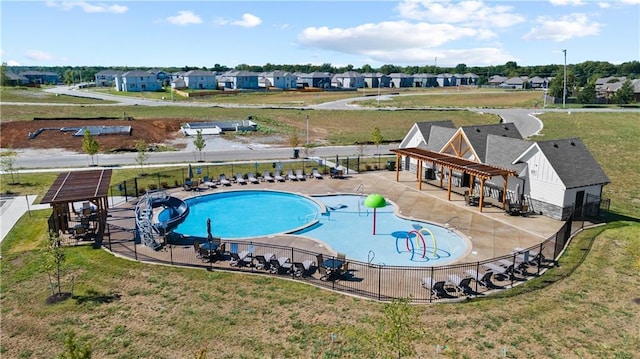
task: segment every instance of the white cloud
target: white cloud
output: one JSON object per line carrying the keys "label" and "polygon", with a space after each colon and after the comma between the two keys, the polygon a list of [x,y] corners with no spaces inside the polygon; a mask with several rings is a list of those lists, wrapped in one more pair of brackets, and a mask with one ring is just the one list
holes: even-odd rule
{"label": "white cloud", "polygon": [[261,24],[262,20],[258,17],[254,15],[247,13],[246,13],[242,15],[242,19],[231,22],[231,24],[238,26],[250,28],[255,27]]}
{"label": "white cloud", "polygon": [[585,14],[575,13],[555,19],[545,16],[538,17],[535,21],[539,24],[522,37],[527,40],[549,40],[557,42],[565,41],[572,38],[592,36],[599,34],[602,24],[591,21]]}
{"label": "white cloud", "polygon": [[178,15],[174,16],[169,16],[166,20],[170,23],[176,25],[183,25],[198,24],[202,23],[202,19],[191,11],[187,11],[183,10],[184,11],[178,11]]}
{"label": "white cloud", "polygon": [[440,66],[455,66],[458,64],[463,63],[474,66],[492,65],[498,63],[504,63],[510,61],[517,61],[518,59],[508,54],[508,52],[499,48],[467,48],[469,49],[447,50],[425,49],[410,49],[397,51],[393,52],[379,51],[372,52],[367,54],[372,60],[381,63],[410,63],[418,65],[432,64],[437,56],[437,64]]}
{"label": "white cloud", "polygon": [[244,27],[249,28],[255,27],[261,24],[262,20],[258,17],[252,14],[245,13],[240,20],[228,20],[223,18],[219,18],[214,21],[218,25],[232,25]]}
{"label": "white cloud", "polygon": [[470,1],[452,2],[448,0],[404,0],[397,7],[400,17],[411,20],[426,21],[441,23],[449,23],[464,24],[476,26],[501,27],[509,27],[525,21],[525,17],[516,13],[512,13],[513,7],[502,5],[490,6],[481,1]]}
{"label": "white cloud", "polygon": [[419,23],[415,24],[404,21],[397,22],[384,22],[372,24],[365,24],[350,28],[309,27],[303,30],[298,36],[299,43],[306,46],[353,53],[364,53],[370,50],[394,51],[409,48],[423,49],[437,47],[454,40],[469,37],[487,38],[493,36],[491,32],[456,26],[449,24],[437,24]]}
{"label": "white cloud", "polygon": [[17,62],[19,61],[13,60],[10,60],[6,61],[7,66],[21,66],[21,63]]}
{"label": "white cloud", "polygon": [[569,5],[574,6],[578,6],[585,5],[585,2],[581,0],[549,0],[550,3],[555,6],[565,6]]}
{"label": "white cloud", "polygon": [[54,56],[48,53],[38,50],[29,50],[24,56],[28,59],[36,61],[49,61],[54,59]]}
{"label": "white cloud", "polygon": [[70,10],[76,7],[81,8],[84,12],[89,13],[113,13],[120,14],[124,13],[129,10],[127,6],[115,4],[91,3],[84,1],[47,1],[46,5],[50,7],[57,7],[61,8],[65,10]]}
{"label": "white cloud", "polygon": [[611,3],[603,2],[599,2],[598,5],[601,8],[606,9],[611,7]]}

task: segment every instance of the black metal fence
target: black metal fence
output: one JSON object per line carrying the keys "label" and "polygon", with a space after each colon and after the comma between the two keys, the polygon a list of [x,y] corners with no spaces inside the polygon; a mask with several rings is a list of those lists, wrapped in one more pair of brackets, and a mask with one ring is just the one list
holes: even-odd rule
{"label": "black metal fence", "polygon": [[345,174],[356,173],[378,170],[395,170],[395,155],[383,154],[371,156],[339,156],[323,158],[306,158],[271,161],[258,161],[214,163],[197,163],[191,165],[191,174],[188,165],[152,172],[119,182],[110,187],[110,196],[123,196],[127,202],[130,198],[136,198],[151,190],[176,188],[182,187],[187,179],[198,181],[217,180],[222,175],[232,179],[238,172],[246,179],[250,171],[260,178],[266,170],[272,175],[277,170],[286,174],[288,170],[302,170],[304,174],[311,174],[314,168],[324,175],[329,175],[331,167],[341,166],[345,168]]}
{"label": "black metal fence", "polygon": [[[381,301],[389,301],[399,298],[410,298],[413,302],[422,303],[486,295],[493,291],[507,288],[540,275],[547,269],[553,267],[566,246],[572,234],[584,227],[586,222],[567,220],[557,233],[538,245],[527,248],[517,248],[510,254],[484,261],[435,267],[418,267],[388,266],[347,259],[345,263],[328,275],[326,265],[325,261],[334,257],[290,247],[246,241],[222,241],[226,249],[223,254],[211,260],[196,250],[193,241],[173,242],[166,243],[161,251],[156,251],[143,246],[137,247],[134,239],[123,241],[111,241],[110,236],[106,244],[110,250],[140,261],[209,269],[245,272],[289,278],[336,291]],[[258,256],[281,258],[281,262],[290,264],[291,270],[274,270],[257,262]],[[252,253],[243,265],[236,266],[232,256],[245,251]],[[313,264],[304,270],[294,270],[305,262]]]}

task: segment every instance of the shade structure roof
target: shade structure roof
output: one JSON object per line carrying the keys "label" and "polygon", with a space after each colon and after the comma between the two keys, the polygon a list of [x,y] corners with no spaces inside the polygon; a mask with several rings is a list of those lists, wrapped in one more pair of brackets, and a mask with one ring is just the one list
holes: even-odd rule
{"label": "shade structure roof", "polygon": [[483,178],[490,178],[494,176],[516,176],[516,171],[480,163],[442,153],[416,148],[405,148],[403,149],[392,149],[391,152],[399,155],[406,156],[420,160],[430,162]]}
{"label": "shade structure roof", "polygon": [[112,173],[112,169],[101,169],[103,170],[79,171],[61,173],[56,179],[41,201],[44,205],[46,203],[69,202],[80,201],[95,198],[107,197]]}

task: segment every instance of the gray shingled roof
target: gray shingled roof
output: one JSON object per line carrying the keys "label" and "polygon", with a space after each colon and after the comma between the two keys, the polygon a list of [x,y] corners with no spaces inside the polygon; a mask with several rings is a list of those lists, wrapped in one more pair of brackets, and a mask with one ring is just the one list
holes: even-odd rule
{"label": "gray shingled roof", "polygon": [[567,189],[595,185],[611,183],[609,179],[602,168],[579,138],[570,138],[566,139],[543,141],[537,142],[538,146],[555,170]]}
{"label": "gray shingled roof", "polygon": [[470,144],[478,155],[480,161],[484,163],[486,159],[487,137],[489,135],[494,135],[519,139],[524,139],[513,123],[504,123],[502,124],[471,126],[462,127],[462,130],[469,140]]}
{"label": "gray shingled roof", "polygon": [[526,163],[521,163],[513,164],[513,161],[532,145],[532,142],[521,139],[492,135],[488,135],[487,138],[486,157],[487,157],[484,163],[508,169],[512,169],[520,173],[526,168]]}
{"label": "gray shingled roof", "polygon": [[427,149],[436,152],[440,151],[442,148],[451,138],[456,132],[458,130],[454,127],[446,126],[432,126],[430,130],[429,136],[427,139]]}

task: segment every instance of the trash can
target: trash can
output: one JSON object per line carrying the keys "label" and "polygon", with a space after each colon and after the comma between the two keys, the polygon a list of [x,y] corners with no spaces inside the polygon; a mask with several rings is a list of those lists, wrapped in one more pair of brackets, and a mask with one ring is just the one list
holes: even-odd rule
{"label": "trash can", "polygon": [[386,166],[385,166],[387,170],[391,171],[396,170],[396,162],[394,161],[389,160],[388,162],[387,160]]}
{"label": "trash can", "polygon": [[297,159],[298,157],[299,159],[299,149],[293,149],[293,158]]}
{"label": "trash can", "polygon": [[435,178],[435,176],[434,169],[430,168],[426,168],[425,171],[425,179],[430,180],[436,179]]}

